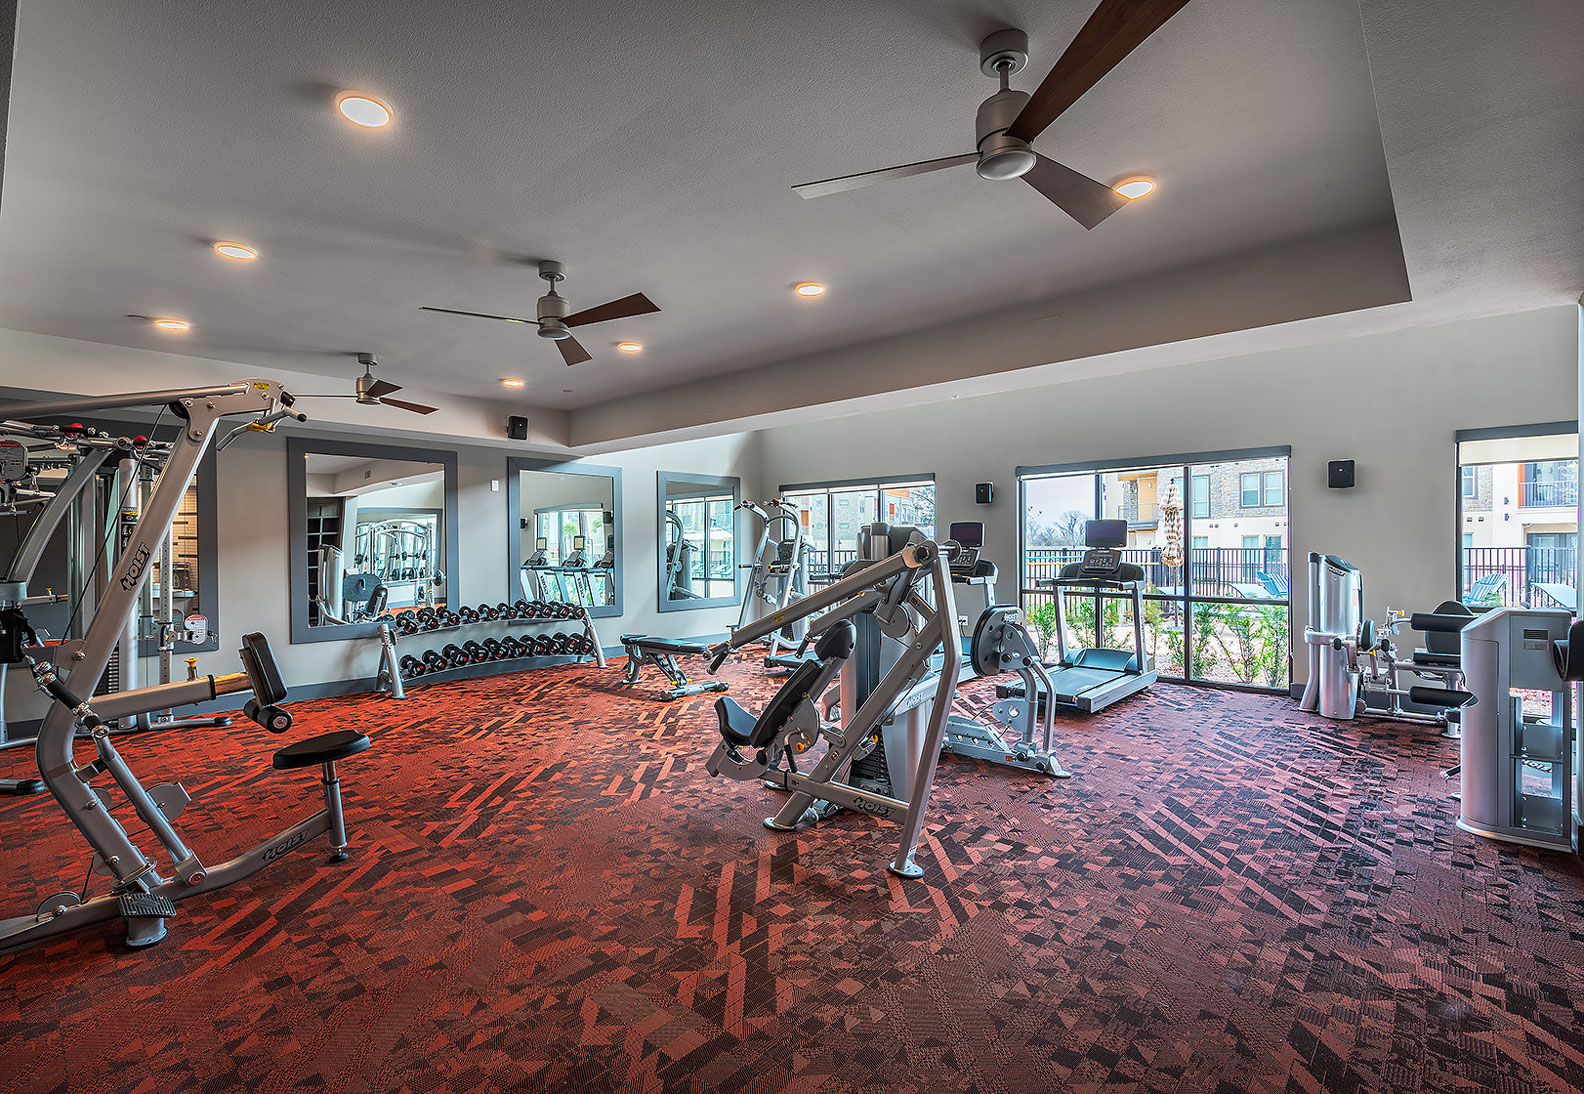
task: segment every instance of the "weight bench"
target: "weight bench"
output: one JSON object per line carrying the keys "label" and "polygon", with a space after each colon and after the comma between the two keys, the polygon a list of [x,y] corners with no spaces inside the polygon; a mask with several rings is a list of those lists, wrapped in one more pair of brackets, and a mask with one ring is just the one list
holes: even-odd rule
{"label": "weight bench", "polygon": [[664,701],[710,692],[724,692],[729,686],[723,681],[693,682],[675,660],[680,656],[708,656],[711,651],[707,645],[639,634],[621,635],[627,659],[626,672],[620,683],[624,685],[638,684],[644,663],[651,663],[669,678],[673,687],[658,693]]}

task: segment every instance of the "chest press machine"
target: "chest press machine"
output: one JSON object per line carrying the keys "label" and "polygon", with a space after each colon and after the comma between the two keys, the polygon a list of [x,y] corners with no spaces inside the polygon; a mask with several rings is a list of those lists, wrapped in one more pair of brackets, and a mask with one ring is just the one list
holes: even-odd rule
{"label": "chest press machine", "polygon": [[[713,647],[712,672],[735,650],[769,636],[795,620],[806,620],[814,654],[796,669],[757,718],[730,698],[718,698],[715,706],[721,738],[705,767],[711,773],[791,792],[781,809],[763,823],[772,830],[791,831],[845,810],[901,821],[899,847],[888,869],[899,877],[914,879],[924,874],[914,857],[962,664],[947,551],[935,543],[917,537],[886,557],[850,573],[789,606],[733,631],[730,640]],[[870,611],[904,649],[857,709],[843,710],[841,724],[826,727],[819,714],[818,701],[854,650],[854,616]],[[849,779],[853,761],[878,747],[884,735],[901,747],[891,749],[891,793],[856,787]],[[824,742],[825,750],[806,772],[798,768],[798,758]],[[931,687],[919,688],[935,671],[931,663],[938,650],[944,659]]]}

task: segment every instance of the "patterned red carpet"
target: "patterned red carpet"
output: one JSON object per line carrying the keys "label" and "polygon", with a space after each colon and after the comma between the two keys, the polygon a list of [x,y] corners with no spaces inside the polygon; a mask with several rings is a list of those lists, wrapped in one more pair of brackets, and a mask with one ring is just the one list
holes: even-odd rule
{"label": "patterned red carpet", "polygon": [[[349,698],[296,704],[297,736],[355,726],[375,737],[375,748],[343,764],[355,858],[328,867],[322,842],[229,889],[185,902],[161,946],[129,954],[117,923],[0,960],[0,1091],[562,1090],[703,1091],[1559,1091],[1584,1087],[1584,871],[1571,857],[1500,847],[1460,833],[1439,768],[1456,748],[1409,726],[1319,724],[1281,699],[1165,686],[1061,731],[1061,758],[1077,775],[1062,783],[953,760],[943,763],[920,854],[925,882],[902,884],[884,871],[895,830],[856,816],[795,836],[763,830],[769,794],[702,770],[715,736],[709,696],[662,705],[616,690],[620,669],[571,668],[417,687],[408,703]],[[313,773],[269,770],[275,738],[246,726],[128,739],[123,750],[148,783],[179,778],[196,799],[179,823],[211,864],[317,807]],[[85,857],[46,797],[0,801],[6,915],[82,883]],[[753,710],[776,686],[744,663],[727,667],[735,695]]]}

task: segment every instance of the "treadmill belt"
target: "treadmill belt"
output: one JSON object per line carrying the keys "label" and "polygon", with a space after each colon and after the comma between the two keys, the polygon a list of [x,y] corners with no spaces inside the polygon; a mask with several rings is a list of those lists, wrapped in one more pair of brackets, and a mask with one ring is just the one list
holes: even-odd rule
{"label": "treadmill belt", "polygon": [[1100,685],[1108,683],[1119,678],[1121,674],[1108,670],[1079,667],[1070,667],[1050,673],[1057,701],[1072,704],[1080,694]]}

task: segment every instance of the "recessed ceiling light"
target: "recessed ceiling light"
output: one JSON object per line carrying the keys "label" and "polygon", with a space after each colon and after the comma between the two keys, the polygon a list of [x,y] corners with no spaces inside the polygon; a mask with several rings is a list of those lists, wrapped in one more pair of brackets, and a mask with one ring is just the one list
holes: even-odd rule
{"label": "recessed ceiling light", "polygon": [[618,342],[616,348],[620,351],[626,353],[636,353],[642,350],[643,346],[639,343],[631,341]]}
{"label": "recessed ceiling light", "polygon": [[823,294],[827,288],[822,284],[814,282],[799,283],[795,288],[795,292],[799,295],[805,297],[816,297]]}
{"label": "recessed ceiling light", "polygon": [[376,128],[388,125],[392,119],[392,112],[386,104],[364,93],[348,91],[337,97],[336,104],[338,111],[349,121],[357,125],[368,128]]}
{"label": "recessed ceiling light", "polygon": [[216,253],[224,257],[240,261],[250,261],[259,257],[256,251],[240,243],[228,241],[215,242],[213,248]]}
{"label": "recessed ceiling light", "polygon": [[152,320],[153,325],[159,329],[170,331],[185,331],[190,329],[190,323],[181,319],[170,317],[159,317]]}
{"label": "recessed ceiling light", "polygon": [[1143,175],[1125,180],[1113,187],[1114,191],[1120,195],[1131,200],[1137,199],[1148,195],[1156,189],[1156,181]]}
{"label": "recessed ceiling light", "polygon": [[525,383],[523,380],[515,378],[507,378],[502,380],[503,386],[514,388],[519,388],[523,387]]}

